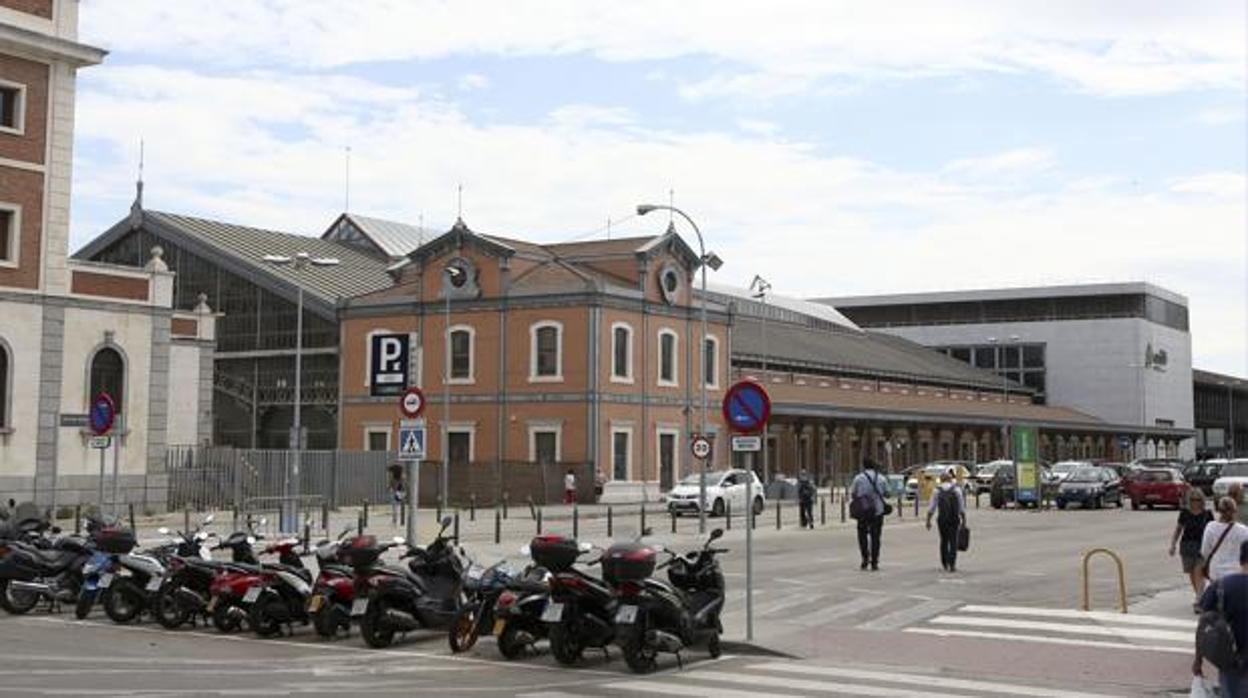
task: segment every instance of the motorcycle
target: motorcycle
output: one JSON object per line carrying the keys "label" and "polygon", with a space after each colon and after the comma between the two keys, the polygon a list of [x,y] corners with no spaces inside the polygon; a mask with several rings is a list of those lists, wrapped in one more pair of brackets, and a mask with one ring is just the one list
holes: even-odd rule
{"label": "motorcycle", "polygon": [[[615,627],[613,621],[616,604],[615,591],[609,580],[597,578],[574,566],[581,555],[593,549],[589,544],[578,544],[575,540],[554,535],[536,537],[530,544],[530,554],[534,562],[550,571],[550,598],[539,619],[547,625],[552,655],[562,665],[573,665],[580,659],[586,648],[598,648],[606,652],[614,637]],[[603,559],[599,557],[584,564],[590,566],[600,564]]]}
{"label": "motorcycle", "polygon": [[294,551],[300,540],[291,538],[280,541],[266,548],[265,553],[277,553],[281,562],[277,564],[265,563],[261,566],[260,584],[247,590],[243,597],[243,604],[250,604],[248,615],[251,630],[261,637],[271,637],[279,634],[283,626],[289,627],[295,622],[306,624],[309,620],[307,608],[313,590],[311,573],[303,566],[300,556]]}
{"label": "motorcycle", "polygon": [[[213,548],[231,550],[231,562],[220,566],[210,582],[208,601],[204,611],[218,631],[225,633],[233,633],[250,620],[250,607],[260,596],[266,581],[266,571],[256,556],[253,545],[264,536],[257,535],[250,527],[245,531],[236,532]],[[267,554],[276,550],[281,551],[280,564],[292,567],[303,567],[298,555],[293,552],[294,544],[282,541],[262,552]]]}
{"label": "motorcycle", "polygon": [[[167,629],[174,629],[205,615],[211,581],[224,564],[213,560],[207,542],[214,534],[203,529],[214,520],[214,515],[209,515],[192,531],[178,531],[174,532],[173,551],[165,560],[165,572],[157,589],[152,595],[149,606],[158,623]],[[163,527],[158,531],[164,535],[170,535],[169,529]]]}
{"label": "motorcycle", "polygon": [[[93,555],[95,542],[75,536],[60,536],[56,538],[39,540],[32,538],[32,534],[42,537],[43,532],[50,531],[53,535],[60,534],[60,529],[50,525],[47,521],[26,516],[18,520],[19,540],[10,540],[0,545],[0,607],[12,614],[21,615],[33,610],[40,600],[47,599],[51,612],[58,612],[61,602],[78,600],[83,583],[83,569]],[[105,545],[111,545],[114,540],[119,547],[126,544],[121,533],[125,533],[131,549],[134,542],[133,533],[116,527],[110,527],[98,519],[89,519],[87,532],[94,538],[102,536]]]}
{"label": "motorcycle", "polygon": [[464,587],[468,600],[457,615],[449,631],[449,642],[452,651],[458,653],[470,650],[484,631],[494,635],[501,654],[509,660],[521,655],[525,649],[546,636],[545,625],[540,622],[540,616],[548,598],[549,587],[545,579],[548,573],[543,569],[531,565],[523,574],[517,574],[501,561],[486,569],[475,565],[469,567]]}
{"label": "motorcycle", "polygon": [[307,605],[307,612],[318,635],[324,638],[333,638],[339,629],[349,632],[351,606],[355,598],[354,572],[341,553],[345,545],[344,539],[353,529],[347,526],[336,541],[321,541],[316,550],[318,575]]}
{"label": "motorcycle", "polygon": [[395,633],[404,633],[422,628],[435,629],[447,628],[463,603],[463,563],[454,546],[455,537],[445,534],[453,519],[447,515],[441,522],[441,528],[433,542],[426,549],[411,545],[401,560],[412,558],[407,567],[373,566],[368,573],[357,580],[356,599],[353,604],[352,615],[360,618],[361,635],[370,647],[381,648],[391,646]]}
{"label": "motorcycle", "polygon": [[[646,546],[634,543],[617,544],[608,549],[603,562],[604,574],[612,579],[617,589],[618,605],[615,612],[616,640],[630,669],[637,673],[647,673],[656,669],[658,652],[675,653],[679,663],[681,650],[704,643],[713,659],[720,657],[721,613],[724,603],[724,576],[716,556],[729,550],[710,546],[723,535],[722,529],[714,529],[701,549],[679,556],[659,546]],[[657,567],[667,570],[668,582],[653,577],[657,552],[669,555],[669,559]]]}

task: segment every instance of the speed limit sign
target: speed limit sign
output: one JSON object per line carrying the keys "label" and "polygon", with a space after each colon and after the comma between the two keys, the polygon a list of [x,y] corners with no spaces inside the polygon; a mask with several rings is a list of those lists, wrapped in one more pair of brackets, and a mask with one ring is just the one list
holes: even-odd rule
{"label": "speed limit sign", "polygon": [[692,453],[696,458],[704,460],[709,458],[712,449],[710,440],[701,435],[695,435],[691,442],[691,449]]}

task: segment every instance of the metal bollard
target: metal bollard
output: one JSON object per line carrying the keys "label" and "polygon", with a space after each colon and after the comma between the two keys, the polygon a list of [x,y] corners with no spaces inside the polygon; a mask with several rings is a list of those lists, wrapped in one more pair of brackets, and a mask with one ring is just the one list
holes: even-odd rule
{"label": "metal bollard", "polygon": [[402,505],[402,502],[399,508],[399,527],[406,527],[406,513],[407,507]]}
{"label": "metal bollard", "polygon": [[131,531],[137,533],[137,529],[135,519],[135,512],[133,503],[129,503],[128,508],[129,518]]}
{"label": "metal bollard", "polygon": [[643,503],[640,508],[640,526],[639,533],[644,536],[646,529],[646,509]]}
{"label": "metal bollard", "polygon": [[845,523],[847,521],[846,508],[846,502],[843,496],[840,501],[840,519],[841,523]]}
{"label": "metal bollard", "polygon": [[731,505],[730,501],[725,503],[725,518],[726,530],[732,530],[732,512]]}
{"label": "metal bollard", "polygon": [[676,515],[674,511],[670,512],[671,524],[671,533],[676,535],[677,529],[677,522]]}
{"label": "metal bollard", "polygon": [[232,513],[232,526],[233,530],[239,530],[238,520],[239,522],[239,512],[236,506]]}
{"label": "metal bollard", "polygon": [[469,502],[470,506],[470,521],[475,523],[476,497],[475,493],[471,493]]}
{"label": "metal bollard", "polygon": [[191,529],[190,526],[190,512],[189,508],[184,508],[184,522],[183,533],[189,533]]}
{"label": "metal bollard", "polygon": [[607,512],[607,534],[608,538],[613,537],[613,507],[610,505],[608,505]]}
{"label": "metal bollard", "polygon": [[363,535],[365,527],[365,523],[364,519],[363,512],[357,513],[357,535]]}
{"label": "metal bollard", "polygon": [[536,533],[541,536],[542,530],[542,510],[540,507],[536,509],[535,522],[536,520]]}
{"label": "metal bollard", "polygon": [[454,537],[458,542],[460,534],[460,514],[457,510],[454,514],[453,525],[453,533]]}
{"label": "metal bollard", "polygon": [[504,490],[502,498],[502,518],[508,518],[509,492],[505,491]]}
{"label": "metal bollard", "polygon": [[573,525],[573,538],[579,538],[579,507],[574,504],[573,511],[572,521]]}
{"label": "metal bollard", "polygon": [[781,530],[782,524],[782,519],[781,500],[777,499],[775,503],[776,521],[776,530]]}
{"label": "metal bollard", "polygon": [[310,549],[310,531],[311,525],[309,521],[305,521],[303,532],[303,544],[304,554],[307,555]]}
{"label": "metal bollard", "polygon": [[364,500],[362,508],[362,518],[364,527],[367,528],[369,524],[369,504],[367,500]]}
{"label": "metal bollard", "polygon": [[81,504],[76,504],[74,508],[74,535],[81,535]]}
{"label": "metal bollard", "polygon": [[528,497],[527,502],[530,512],[532,518],[536,519],[537,515],[537,510],[536,506],[532,497]]}
{"label": "metal bollard", "polygon": [[441,523],[442,517],[442,502],[440,497],[436,506],[435,520]]}
{"label": "metal bollard", "polygon": [[501,516],[500,512],[497,508],[495,511],[494,524],[494,543],[497,545],[501,543]]}
{"label": "metal bollard", "polygon": [[327,501],[322,501],[321,520],[321,528],[328,532],[329,528],[329,505]]}
{"label": "metal bollard", "polygon": [[826,510],[827,498],[820,498],[820,525],[825,526],[827,521],[826,518]]}

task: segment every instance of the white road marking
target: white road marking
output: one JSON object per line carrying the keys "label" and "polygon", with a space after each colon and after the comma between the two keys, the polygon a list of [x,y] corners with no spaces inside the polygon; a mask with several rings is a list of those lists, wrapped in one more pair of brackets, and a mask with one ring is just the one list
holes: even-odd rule
{"label": "white road marking", "polygon": [[1176,631],[1129,627],[1108,627],[1100,625],[1091,625],[986,617],[958,616],[940,616],[930,619],[930,624],[1026,630],[1129,639],[1156,640],[1190,644],[1195,640],[1191,631]]}
{"label": "white road marking", "polygon": [[1033,608],[1029,607],[976,605],[964,605],[958,612],[1005,615],[1042,616],[1077,619],[1087,619],[1127,625],[1149,625],[1190,630],[1194,631],[1197,625],[1196,620],[1170,618],[1161,616],[1061,609]]}
{"label": "white road marking", "polygon": [[603,688],[630,692],[646,695],[696,696],[710,698],[798,698],[797,694],[786,694],[770,692],[748,691],[733,690],[716,687],[663,683],[656,681],[635,680],[606,684]]}
{"label": "white road marking", "polygon": [[1031,696],[1042,698],[1086,698],[1093,695],[1082,691],[1076,692],[1018,684],[951,678],[941,676],[874,671],[802,664],[791,662],[772,662],[767,664],[755,665],[746,668],[770,671],[778,671],[815,676],[835,677],[859,680],[876,680],[886,682],[1005,694]]}
{"label": "white road marking", "polygon": [[834,605],[806,614],[800,618],[784,621],[794,623],[806,627],[814,627],[836,619],[848,616],[894,602],[894,597],[886,596],[861,596],[849,601]]}
{"label": "white road marking", "polygon": [[960,604],[960,600],[946,599],[934,599],[909,606],[857,626],[861,629],[874,630],[894,630],[929,618]]}
{"label": "white road marking", "polygon": [[804,593],[796,593],[788,599],[780,599],[768,603],[757,605],[754,610],[755,616],[765,616],[770,615],[782,610],[805,604],[817,605],[828,597],[824,594],[814,595],[814,596]]}
{"label": "white road marking", "polygon": [[1191,655],[1193,649],[1170,646],[1160,646],[1133,644],[1069,638],[1028,635],[981,631],[974,631],[916,627],[906,628],[903,632],[930,635],[941,637],[958,637],[1029,642],[1112,649],[1161,652]]}
{"label": "white road marking", "polygon": [[[731,684],[810,691],[822,693],[840,693],[865,696],[888,696],[894,698],[962,698],[962,694],[943,693],[926,690],[912,690],[904,688],[851,683],[841,683],[824,680],[795,679],[769,675],[763,676],[726,672],[711,671],[691,673],[687,678],[702,681],[727,683]],[[723,695],[718,688],[704,695]]]}

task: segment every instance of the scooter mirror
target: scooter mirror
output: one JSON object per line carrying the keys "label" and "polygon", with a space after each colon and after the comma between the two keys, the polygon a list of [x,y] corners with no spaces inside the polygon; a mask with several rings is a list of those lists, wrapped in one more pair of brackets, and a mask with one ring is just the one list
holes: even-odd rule
{"label": "scooter mirror", "polygon": [[170,531],[167,527],[163,527],[157,528],[157,532],[162,535],[167,535],[171,532]]}
{"label": "scooter mirror", "polygon": [[527,556],[531,555],[531,548],[529,544],[523,544],[519,549],[520,554]]}
{"label": "scooter mirror", "polygon": [[406,539],[401,536],[395,536],[391,541],[396,545],[402,545],[406,543]]}
{"label": "scooter mirror", "polygon": [[259,519],[258,523],[261,527],[267,525],[267,518],[263,517]]}
{"label": "scooter mirror", "polygon": [[712,530],[709,537],[711,541],[717,540],[722,537],[724,533],[723,529],[717,528]]}
{"label": "scooter mirror", "polygon": [[578,548],[582,553],[592,551],[592,545],[587,542],[581,542],[578,546]]}
{"label": "scooter mirror", "polygon": [[215,519],[215,514],[210,514],[203,519],[203,525],[207,525],[212,523]]}
{"label": "scooter mirror", "polygon": [[245,539],[248,545],[253,545],[256,543],[257,539],[253,536],[249,536]]}
{"label": "scooter mirror", "polygon": [[441,520],[441,527],[444,529],[450,527],[453,522],[453,517],[449,516],[444,516]]}

